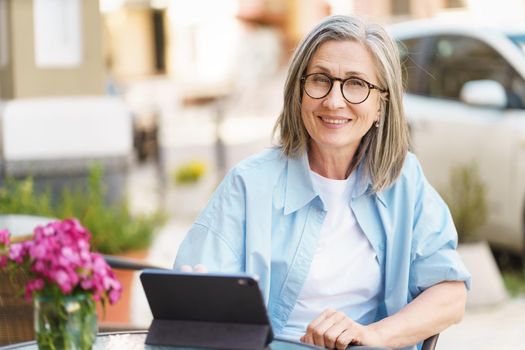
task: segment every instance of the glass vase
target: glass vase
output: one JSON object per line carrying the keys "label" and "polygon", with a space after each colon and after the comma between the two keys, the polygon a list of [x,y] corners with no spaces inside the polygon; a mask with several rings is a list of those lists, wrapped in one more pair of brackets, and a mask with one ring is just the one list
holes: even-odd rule
{"label": "glass vase", "polygon": [[77,295],[73,296],[47,297],[44,296],[35,297],[34,302],[35,315],[34,320],[36,341],[40,350],[84,350],[91,349],[95,341],[98,330],[96,308],[95,302],[89,295]]}

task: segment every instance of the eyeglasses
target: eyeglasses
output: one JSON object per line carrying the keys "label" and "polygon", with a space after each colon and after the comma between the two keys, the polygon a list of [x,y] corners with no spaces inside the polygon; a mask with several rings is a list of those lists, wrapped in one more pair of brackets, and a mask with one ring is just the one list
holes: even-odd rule
{"label": "eyeglasses", "polygon": [[345,79],[335,78],[323,73],[313,73],[302,76],[301,80],[304,90],[309,97],[316,99],[320,99],[326,97],[331,91],[335,81],[339,81],[342,95],[349,103],[355,104],[359,104],[365,101],[369,97],[371,89],[375,89],[383,93],[388,91],[379,87],[360,78],[352,77]]}

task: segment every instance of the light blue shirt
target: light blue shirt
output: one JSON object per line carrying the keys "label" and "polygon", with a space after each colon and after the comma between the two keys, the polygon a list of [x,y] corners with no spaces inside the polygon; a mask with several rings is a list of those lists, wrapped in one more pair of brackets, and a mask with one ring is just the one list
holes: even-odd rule
{"label": "light blue shirt", "polygon": [[[174,266],[204,264],[209,271],[242,272],[257,275],[274,332],[278,336],[285,325],[295,304],[311,263],[326,213],[324,205],[312,183],[307,156],[296,159],[285,157],[279,148],[274,148],[244,160],[229,172],[191,228],[178,251]],[[451,280],[465,281],[469,288],[470,275],[456,252],[457,234],[447,206],[425,178],[419,163],[413,154],[408,154],[400,176],[390,188],[374,194],[370,192],[371,182],[367,176],[362,176],[361,168],[357,169],[357,183],[349,201],[358,223],[376,252],[381,267],[383,283],[382,299],[374,321],[396,313],[427,288],[442,281]]]}

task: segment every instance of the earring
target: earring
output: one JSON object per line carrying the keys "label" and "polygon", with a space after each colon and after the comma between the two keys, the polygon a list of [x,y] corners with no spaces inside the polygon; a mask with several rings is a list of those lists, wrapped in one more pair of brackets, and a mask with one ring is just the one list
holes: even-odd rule
{"label": "earring", "polygon": [[376,128],[378,128],[380,124],[379,125],[379,120],[376,120],[375,125]]}

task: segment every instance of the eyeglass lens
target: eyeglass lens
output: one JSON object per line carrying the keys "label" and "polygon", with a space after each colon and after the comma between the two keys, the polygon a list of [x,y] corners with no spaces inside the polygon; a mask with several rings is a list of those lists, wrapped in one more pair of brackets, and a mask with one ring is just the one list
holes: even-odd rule
{"label": "eyeglass lens", "polygon": [[[327,96],[334,84],[331,78],[324,74],[311,74],[306,76],[304,84],[304,88],[306,92],[310,97],[318,99]],[[363,102],[366,100],[370,92],[370,88],[366,82],[357,78],[352,78],[345,80],[342,89],[343,97],[348,101],[355,104]]]}

